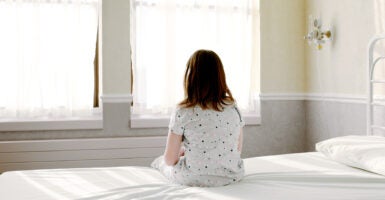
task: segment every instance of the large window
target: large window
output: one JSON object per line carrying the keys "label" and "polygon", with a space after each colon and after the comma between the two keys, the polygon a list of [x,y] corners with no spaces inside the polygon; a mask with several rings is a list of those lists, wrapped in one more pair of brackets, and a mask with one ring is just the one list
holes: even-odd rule
{"label": "large window", "polygon": [[89,114],[93,107],[94,91],[94,67],[98,17],[98,0],[0,0],[0,56],[0,118],[13,119],[50,118],[57,118],[70,117]]}
{"label": "large window", "polygon": [[221,1],[201,0],[133,0],[131,4],[131,35],[133,74],[133,114],[168,114],[183,97],[183,77],[187,60],[193,52],[199,49],[209,49],[215,51],[221,58],[225,68],[226,77],[229,87],[237,101],[238,106],[246,113],[258,113],[256,103],[259,90],[259,20],[258,0],[225,0]]}

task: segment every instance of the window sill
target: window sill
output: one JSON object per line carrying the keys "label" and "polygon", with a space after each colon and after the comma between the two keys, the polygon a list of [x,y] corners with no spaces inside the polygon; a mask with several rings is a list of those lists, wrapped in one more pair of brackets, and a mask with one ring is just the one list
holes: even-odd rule
{"label": "window sill", "polygon": [[16,120],[4,120],[0,121],[0,131],[31,131],[64,130],[86,130],[103,129],[103,124],[102,117],[99,115],[96,116],[71,118],[59,119],[50,119]]}
{"label": "window sill", "polygon": [[[131,117],[131,123],[130,127],[133,128],[167,128],[169,124],[170,118],[170,116],[164,116],[166,115],[161,116],[157,115],[134,115],[132,116]],[[245,125],[260,125],[261,123],[261,118],[259,115],[253,114],[246,114],[248,115],[243,115],[243,118],[245,122]]]}
{"label": "window sill", "polygon": [[245,125],[261,125],[261,116],[256,114],[245,114],[244,113],[243,118],[245,122]]}

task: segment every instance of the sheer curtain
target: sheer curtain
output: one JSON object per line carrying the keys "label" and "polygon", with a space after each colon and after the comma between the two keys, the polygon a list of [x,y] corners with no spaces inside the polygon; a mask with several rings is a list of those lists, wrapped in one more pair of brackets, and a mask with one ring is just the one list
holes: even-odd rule
{"label": "sheer curtain", "polygon": [[133,0],[131,6],[131,30],[132,60],[134,77],[133,94],[134,101],[133,114],[168,114],[183,97],[183,77],[187,61],[193,52],[199,49],[209,49],[215,51],[221,58],[225,68],[226,77],[229,87],[237,101],[239,107],[246,113],[256,113],[256,99],[258,91],[259,79],[259,20],[258,1],[254,0],[172,0]]}
{"label": "sheer curtain", "polygon": [[0,56],[0,118],[56,118],[76,116],[89,114],[93,106],[93,75],[98,16],[98,0],[0,0]]}

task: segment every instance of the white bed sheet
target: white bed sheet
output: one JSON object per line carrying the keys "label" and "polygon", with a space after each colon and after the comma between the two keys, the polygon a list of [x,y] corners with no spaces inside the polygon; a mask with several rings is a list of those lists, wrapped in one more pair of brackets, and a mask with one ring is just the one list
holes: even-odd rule
{"label": "white bed sheet", "polygon": [[343,165],[330,160],[318,152],[305,153],[258,157],[245,159],[245,177],[241,182],[223,187],[208,188],[188,187],[178,185],[168,184],[164,177],[154,169],[143,167],[136,167],[132,166],[126,167],[59,169],[6,172],[0,175],[0,200],[40,200],[63,199],[101,200],[120,199],[211,199],[215,200],[238,199],[278,200],[327,200],[331,199],[340,200],[385,200],[385,177],[375,174]]}

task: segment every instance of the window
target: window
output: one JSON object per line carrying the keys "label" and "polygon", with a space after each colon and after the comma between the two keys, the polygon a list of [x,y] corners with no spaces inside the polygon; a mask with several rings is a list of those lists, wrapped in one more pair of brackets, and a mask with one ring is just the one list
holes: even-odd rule
{"label": "window", "polygon": [[1,29],[0,36],[0,89],[1,93],[0,104],[0,119],[44,119],[89,116],[93,108],[94,90],[94,66],[97,36],[98,18],[98,0],[0,0],[0,25]]}
{"label": "window", "polygon": [[228,0],[220,1],[198,0],[187,0],[183,1],[173,0],[133,0],[131,4],[131,34],[133,77],[133,115],[157,114],[157,116],[168,115],[175,106],[183,97],[183,76],[187,61],[193,52],[199,49],[210,49],[215,51],[221,58],[225,68],[227,82],[233,95],[244,114],[258,114],[257,98],[259,90],[259,21],[258,0]]}

